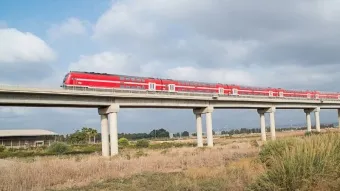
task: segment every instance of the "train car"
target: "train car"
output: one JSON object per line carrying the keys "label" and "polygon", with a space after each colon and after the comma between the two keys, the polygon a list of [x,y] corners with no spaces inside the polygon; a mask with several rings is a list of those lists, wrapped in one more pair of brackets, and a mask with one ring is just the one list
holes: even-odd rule
{"label": "train car", "polygon": [[330,92],[319,92],[319,98],[321,99],[325,99],[336,100],[340,99],[340,93]]}
{"label": "train car", "polygon": [[[274,88],[266,87],[268,88],[262,87],[243,86],[233,84],[227,86],[228,91],[228,95],[250,96],[272,97],[283,96],[282,92],[280,88]],[[280,93],[281,91],[281,94]]]}
{"label": "train car", "polygon": [[[172,80],[174,81],[175,91],[177,92],[196,93],[206,93],[211,94],[218,93],[222,94],[224,93],[223,88],[224,87],[220,84],[211,83],[207,83],[192,81],[176,80]],[[163,83],[165,83],[164,80]]]}
{"label": "train car", "polygon": [[64,77],[63,86],[65,88],[75,88],[79,87],[86,88],[107,89],[111,89],[113,88],[118,89],[141,90],[147,90],[162,91],[163,89],[162,83],[160,79],[154,78],[148,78],[133,76],[121,75],[101,73],[85,72],[71,71]]}
{"label": "train car", "polygon": [[332,99],[340,100],[340,93],[312,91],[308,90],[289,90],[278,88],[245,86],[234,84],[208,83],[204,82],[188,81],[147,77],[130,76],[126,75],[111,74],[90,72],[71,71],[64,76],[62,88],[79,88],[102,89],[102,90],[111,89],[147,91],[181,92],[188,93],[211,94],[243,96],[276,97],[294,98],[313,99]]}

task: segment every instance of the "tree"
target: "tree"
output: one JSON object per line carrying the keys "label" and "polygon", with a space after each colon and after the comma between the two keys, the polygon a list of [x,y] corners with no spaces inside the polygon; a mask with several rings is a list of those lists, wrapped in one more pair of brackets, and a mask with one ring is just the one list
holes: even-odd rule
{"label": "tree", "polygon": [[150,137],[169,137],[169,132],[162,128],[161,129],[155,130],[154,130],[149,133]]}
{"label": "tree", "polygon": [[85,143],[86,141],[87,135],[82,131],[77,130],[75,133],[69,135],[68,138],[68,142],[73,143],[71,144],[79,143],[77,144],[81,143]]}
{"label": "tree", "polygon": [[182,136],[185,137],[189,136],[189,132],[188,131],[184,131],[183,133],[182,131]]}
{"label": "tree", "polygon": [[94,139],[97,133],[97,130],[92,128],[84,127],[83,126],[82,131],[85,135],[86,133],[87,139],[88,137],[88,142],[91,143],[91,138],[94,137]]}

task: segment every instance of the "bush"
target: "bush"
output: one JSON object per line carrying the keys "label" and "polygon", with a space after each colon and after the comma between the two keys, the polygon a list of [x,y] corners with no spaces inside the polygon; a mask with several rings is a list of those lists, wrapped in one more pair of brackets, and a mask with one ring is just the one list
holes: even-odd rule
{"label": "bush", "polygon": [[0,145],[0,152],[2,152],[6,150],[6,147],[2,145]]}
{"label": "bush", "polygon": [[140,150],[136,152],[134,156],[137,158],[149,155],[141,150]]}
{"label": "bush", "polygon": [[120,146],[125,147],[129,145],[130,144],[127,138],[122,137],[122,138],[119,139],[118,144]]}
{"label": "bush", "polygon": [[261,152],[262,160],[267,163],[270,162],[266,172],[257,179],[254,183],[249,186],[250,190],[339,190],[340,188],[338,181],[340,177],[340,134],[336,133],[329,133],[331,134],[312,135],[299,141],[296,139],[288,139],[288,141],[277,141],[268,143]]}
{"label": "bush", "polygon": [[136,144],[136,147],[139,148],[148,148],[149,146],[149,141],[144,139],[140,140],[138,140]]}
{"label": "bush", "polygon": [[48,149],[48,153],[57,154],[57,155],[64,154],[70,150],[69,144],[68,146],[66,143],[60,142],[55,142],[51,144]]}
{"label": "bush", "polygon": [[270,166],[270,164],[272,161],[272,157],[275,156],[282,156],[285,151],[290,149],[298,144],[300,144],[299,141],[301,139],[295,138],[289,138],[285,139],[282,139],[273,141],[269,141],[265,144],[263,145],[259,154],[259,157],[260,161],[264,163],[268,166]]}
{"label": "bush", "polygon": [[312,131],[311,132],[307,131],[305,132],[305,136],[317,135],[321,133],[320,132]]}

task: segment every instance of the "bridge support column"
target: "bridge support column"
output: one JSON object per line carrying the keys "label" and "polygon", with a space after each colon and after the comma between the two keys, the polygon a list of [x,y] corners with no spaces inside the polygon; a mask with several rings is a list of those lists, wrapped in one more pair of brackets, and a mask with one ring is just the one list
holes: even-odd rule
{"label": "bridge support column", "polygon": [[338,110],[338,128],[340,128],[340,109],[336,109]]}
{"label": "bridge support column", "polygon": [[[99,114],[102,115],[108,115],[108,119],[110,132],[110,151],[111,151],[110,155],[113,156],[118,154],[118,137],[117,118],[117,113],[118,113],[120,108],[119,105],[118,105],[115,104],[105,108],[99,108]],[[101,149],[104,150],[104,148]]]}
{"label": "bridge support column", "polygon": [[261,139],[262,141],[266,141],[266,135],[265,120],[265,112],[263,112],[260,110],[258,110],[258,112],[260,115],[260,119],[261,135]]}
{"label": "bridge support column", "polygon": [[264,114],[267,113],[269,113],[270,117],[270,124],[271,140],[276,140],[275,123],[275,114],[276,109],[275,107],[271,107],[271,108],[262,109],[258,109],[258,113],[260,114],[261,128],[261,137],[262,141],[266,141],[265,123],[265,118]]}
{"label": "bridge support column", "polygon": [[[198,133],[199,135],[199,127],[202,124],[201,119],[197,119],[197,115],[206,114],[206,125],[207,143],[208,147],[213,147],[213,140],[212,123],[212,113],[214,109],[212,106],[209,106],[205,108],[194,109],[193,111],[196,115],[197,129],[197,136],[198,146],[200,146],[200,139]],[[202,147],[203,145],[203,140],[202,142]]]}
{"label": "bridge support column", "polygon": [[196,129],[197,133],[196,131],[197,135],[197,146],[199,147],[203,147],[202,129],[202,119],[201,114],[197,113],[199,114],[196,114]]}
{"label": "bridge support column", "polygon": [[315,123],[316,129],[316,131],[319,132],[321,131],[320,122],[320,108],[318,108],[320,107],[316,108],[314,112],[315,116],[315,122],[316,124]]}
{"label": "bridge support column", "polygon": [[108,116],[106,114],[102,114],[104,115],[101,115],[101,132],[102,148],[102,156],[107,157],[109,156],[109,135],[108,120]]}
{"label": "bridge support column", "polygon": [[[306,114],[306,118],[307,132],[311,132],[312,131],[311,124],[311,118],[310,113],[319,110],[316,108],[307,108],[309,109],[304,109],[304,111]],[[319,120],[315,122],[318,123],[319,123],[319,127],[320,125],[320,120],[318,119]],[[318,115],[319,117],[319,111],[318,113],[318,114],[315,115]]]}

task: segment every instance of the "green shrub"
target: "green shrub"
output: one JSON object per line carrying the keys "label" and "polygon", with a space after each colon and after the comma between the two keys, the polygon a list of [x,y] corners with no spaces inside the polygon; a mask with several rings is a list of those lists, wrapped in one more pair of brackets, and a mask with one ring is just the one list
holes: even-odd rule
{"label": "green shrub", "polygon": [[272,142],[266,145],[262,152],[262,156],[265,162],[271,161],[266,172],[257,178],[255,182],[249,186],[250,190],[326,190],[340,190],[340,185],[338,181],[340,178],[340,133],[329,133],[331,134],[312,135],[298,141],[295,139],[289,139],[289,141],[282,141]]}
{"label": "green shrub", "polygon": [[264,163],[268,166],[271,164],[273,157],[274,156],[279,157],[277,156],[282,156],[283,153],[288,149],[288,150],[297,145],[298,143],[299,145],[299,139],[297,138],[288,138],[286,139],[282,139],[273,141],[269,141],[265,144],[263,145],[259,154],[259,157],[260,161]]}
{"label": "green shrub", "polygon": [[305,134],[305,136],[317,135],[321,133],[320,132],[312,131],[306,131]]}
{"label": "green shrub", "polygon": [[6,149],[6,147],[2,145],[0,145],[0,152],[4,152]]}
{"label": "green shrub", "polygon": [[64,154],[70,150],[69,144],[68,146],[66,143],[60,142],[55,142],[51,144],[48,148],[47,152],[50,153],[60,155],[60,154]]}
{"label": "green shrub", "polygon": [[149,147],[149,141],[144,139],[140,140],[138,140],[136,144],[136,147],[139,148],[145,148]]}
{"label": "green shrub", "polygon": [[134,156],[137,158],[144,156],[145,156],[149,155],[141,150],[140,150],[136,152]]}
{"label": "green shrub", "polygon": [[119,146],[125,147],[129,145],[130,144],[127,138],[121,137],[123,138],[120,138],[118,142]]}

